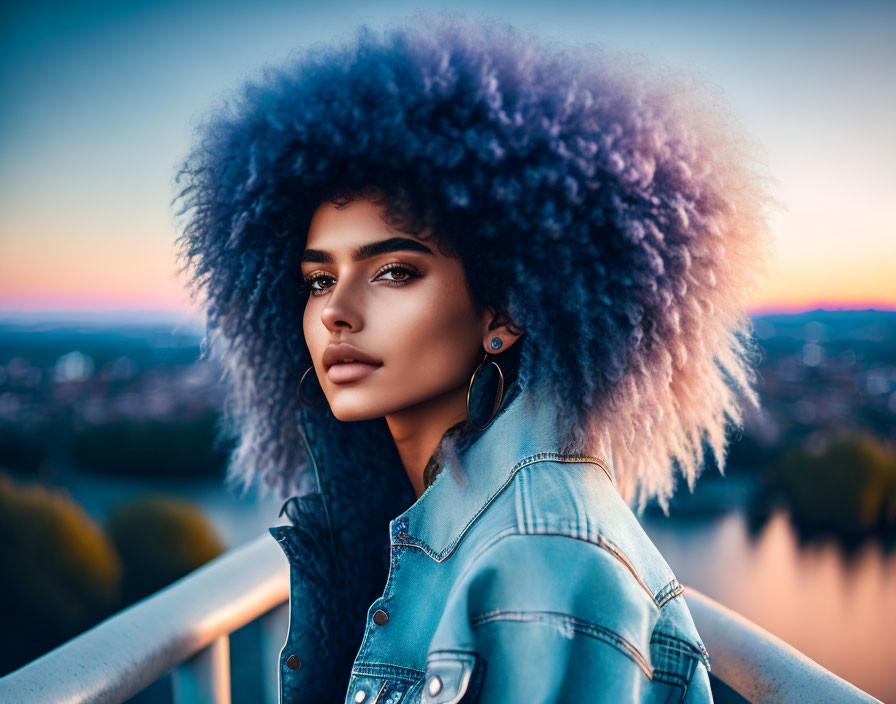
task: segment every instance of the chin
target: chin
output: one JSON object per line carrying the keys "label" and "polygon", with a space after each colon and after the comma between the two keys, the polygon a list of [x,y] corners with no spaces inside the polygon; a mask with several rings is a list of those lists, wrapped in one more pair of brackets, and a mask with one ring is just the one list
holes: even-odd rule
{"label": "chin", "polygon": [[379,404],[360,397],[364,394],[353,394],[351,390],[345,389],[340,389],[334,391],[328,399],[331,411],[336,419],[343,422],[366,420],[386,416],[386,410]]}

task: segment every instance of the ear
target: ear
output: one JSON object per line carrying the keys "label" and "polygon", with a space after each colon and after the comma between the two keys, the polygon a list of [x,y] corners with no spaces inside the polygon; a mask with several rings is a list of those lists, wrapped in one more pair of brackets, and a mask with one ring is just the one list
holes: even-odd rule
{"label": "ear", "polygon": [[[487,353],[496,354],[503,352],[511,347],[522,335],[524,331],[513,324],[506,314],[500,313],[491,307],[487,307],[484,316],[483,336],[482,340],[484,349]],[[491,342],[496,338],[500,339],[500,344],[496,349]]]}

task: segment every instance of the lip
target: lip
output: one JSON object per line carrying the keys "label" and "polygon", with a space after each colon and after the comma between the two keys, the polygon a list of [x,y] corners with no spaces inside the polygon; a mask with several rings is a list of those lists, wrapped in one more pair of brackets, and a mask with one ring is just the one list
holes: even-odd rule
{"label": "lip", "polygon": [[335,384],[342,384],[359,381],[366,377],[383,364],[383,363],[355,347],[346,343],[330,344],[325,350],[322,361],[330,381]]}
{"label": "lip", "polygon": [[354,362],[375,366],[381,366],[382,362],[347,343],[330,344],[325,350],[322,359],[323,366],[329,372],[332,366],[350,360]]}
{"label": "lip", "polygon": [[352,362],[348,363],[337,363],[332,365],[327,371],[327,375],[330,381],[335,384],[341,384],[359,381],[365,378],[378,369],[382,365],[377,365],[360,362]]}

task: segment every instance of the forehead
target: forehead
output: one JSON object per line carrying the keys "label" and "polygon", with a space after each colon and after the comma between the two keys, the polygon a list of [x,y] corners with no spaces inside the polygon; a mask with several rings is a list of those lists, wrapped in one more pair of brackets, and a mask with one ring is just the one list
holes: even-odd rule
{"label": "forehead", "polygon": [[373,240],[398,235],[414,239],[409,235],[393,230],[383,218],[383,208],[366,198],[360,198],[340,207],[327,201],[321,204],[314,213],[309,227],[306,248],[337,250],[348,250],[354,246]]}

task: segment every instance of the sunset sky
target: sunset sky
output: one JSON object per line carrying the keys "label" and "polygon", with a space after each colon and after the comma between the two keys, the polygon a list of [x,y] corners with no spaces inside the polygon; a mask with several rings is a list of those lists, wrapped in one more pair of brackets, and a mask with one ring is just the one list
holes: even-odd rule
{"label": "sunset sky", "polygon": [[[476,17],[483,3],[377,3],[375,10],[362,3],[259,2],[251,5],[221,2],[35,3],[1,11],[0,28],[0,311],[140,309],[190,311],[184,284],[176,275],[173,176],[179,160],[188,150],[195,122],[243,79],[254,76],[262,65],[286,59],[293,48],[347,36],[362,22],[380,29],[418,7],[453,7]],[[488,4],[488,13],[551,37],[567,37],[640,52],[662,64],[698,72],[723,89],[740,120],[767,152],[762,156],[784,209],[772,221],[777,248],[775,263],[749,312],[827,308],[896,308],[896,167],[896,7],[892,3],[768,2],[739,3],[561,2],[550,3],[501,2]]]}

